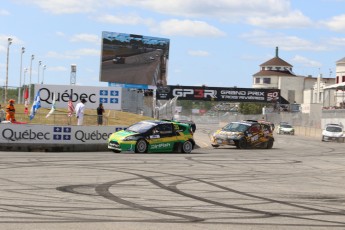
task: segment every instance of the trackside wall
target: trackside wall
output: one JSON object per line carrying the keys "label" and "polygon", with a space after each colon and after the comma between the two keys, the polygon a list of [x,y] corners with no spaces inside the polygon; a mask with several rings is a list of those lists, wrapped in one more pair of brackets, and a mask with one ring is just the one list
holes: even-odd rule
{"label": "trackside wall", "polygon": [[46,152],[54,151],[58,152],[63,151],[107,151],[107,142],[109,137],[112,133],[127,127],[124,126],[84,126],[62,125],[45,125],[11,124],[0,123],[1,130],[0,133],[0,151],[48,151]]}

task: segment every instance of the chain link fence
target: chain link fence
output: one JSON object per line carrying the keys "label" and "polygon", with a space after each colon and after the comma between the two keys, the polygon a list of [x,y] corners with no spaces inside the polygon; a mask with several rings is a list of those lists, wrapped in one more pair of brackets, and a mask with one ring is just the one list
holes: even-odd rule
{"label": "chain link fence", "polygon": [[156,113],[155,118],[160,119],[172,119],[173,116],[176,112],[176,104],[178,97],[176,97],[172,99],[167,101],[157,101]]}

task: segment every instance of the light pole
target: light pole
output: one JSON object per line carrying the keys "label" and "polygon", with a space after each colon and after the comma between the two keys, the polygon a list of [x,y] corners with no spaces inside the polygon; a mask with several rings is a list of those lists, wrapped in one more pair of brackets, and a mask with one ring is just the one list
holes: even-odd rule
{"label": "light pole", "polygon": [[34,59],[34,55],[31,55],[30,71],[29,86],[29,92],[28,103],[30,103],[31,95],[31,83],[32,69],[32,62]]}
{"label": "light pole", "polygon": [[20,79],[19,83],[18,96],[18,104],[22,103],[21,102],[21,93],[22,87],[21,89],[22,85],[21,81],[22,79],[22,64],[23,54],[25,53],[25,49],[26,48],[22,47],[21,52],[21,56],[20,71]]}
{"label": "light pole", "polygon": [[42,61],[39,61],[38,64],[38,80],[37,84],[39,84],[39,79],[40,67],[42,63]]}
{"label": "light pole", "polygon": [[8,82],[8,75],[9,59],[9,48],[12,43],[12,38],[8,38],[7,54],[7,59],[6,72],[6,76],[5,91],[5,103],[7,103],[7,98]]}
{"label": "light pole", "polygon": [[24,97],[24,108],[25,108],[24,110],[25,114],[28,114],[28,96],[27,87],[25,86],[26,80],[26,74],[28,70],[28,68],[25,68],[24,71],[24,78],[23,89],[24,89],[23,93]]}
{"label": "light pole", "polygon": [[25,86],[26,82],[26,74],[28,70],[28,68],[24,68],[24,72],[23,87],[23,95],[24,101],[25,103],[25,98],[27,101],[27,97],[26,99],[25,96],[25,92],[27,87]]}
{"label": "light pole", "polygon": [[26,74],[28,70],[28,68],[24,68],[24,75],[23,84],[23,88],[25,88],[26,78]]}
{"label": "light pole", "polygon": [[42,76],[42,80],[41,84],[44,84],[44,72],[46,68],[46,65],[43,65]]}

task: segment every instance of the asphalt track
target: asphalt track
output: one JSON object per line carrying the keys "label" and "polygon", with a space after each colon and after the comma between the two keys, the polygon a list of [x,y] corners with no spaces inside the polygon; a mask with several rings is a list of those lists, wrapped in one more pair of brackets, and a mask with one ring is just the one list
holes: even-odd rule
{"label": "asphalt track", "polygon": [[345,158],[344,143],[330,143],[315,139],[296,136],[275,135],[276,141],[272,150],[239,150],[232,147],[214,149],[208,145],[208,128],[199,126],[195,137],[200,148],[196,149],[190,154],[115,154],[111,152],[27,152],[0,152],[0,229],[145,229],[238,229],[242,230],[257,229],[345,229]]}

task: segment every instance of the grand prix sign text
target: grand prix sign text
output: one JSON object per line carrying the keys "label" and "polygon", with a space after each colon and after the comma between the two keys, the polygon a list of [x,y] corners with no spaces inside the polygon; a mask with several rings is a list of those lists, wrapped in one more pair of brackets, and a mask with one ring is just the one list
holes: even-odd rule
{"label": "grand prix sign text", "polygon": [[176,97],[180,100],[192,100],[215,101],[221,101],[244,102],[275,102],[279,101],[280,95],[280,89],[263,89],[241,88],[232,88],[210,87],[181,86],[166,86],[164,87],[157,88],[156,99],[159,100],[168,100]]}

